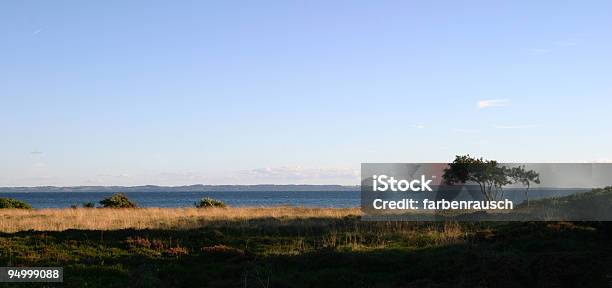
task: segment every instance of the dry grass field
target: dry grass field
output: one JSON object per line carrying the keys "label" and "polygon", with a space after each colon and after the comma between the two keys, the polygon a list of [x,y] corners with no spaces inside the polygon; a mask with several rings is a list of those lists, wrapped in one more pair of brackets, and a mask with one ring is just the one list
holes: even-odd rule
{"label": "dry grass field", "polygon": [[64,267],[64,284],[46,287],[609,287],[609,277],[612,273],[611,226],[606,222],[529,222],[493,223],[453,222],[361,221],[359,208],[336,209],[288,207],[244,208],[135,208],[121,209],[99,208],[38,209],[30,210],[0,209],[0,262],[1,266],[46,267]]}
{"label": "dry grass field", "polygon": [[96,208],[36,209],[32,210],[14,209],[0,209],[0,232],[13,232],[33,230],[38,231],[62,231],[70,229],[100,230],[135,229],[191,229],[213,224],[219,225],[225,221],[232,222],[233,226],[242,221],[260,220],[269,219],[276,222],[291,221],[308,218],[312,220],[319,218],[334,219],[362,214],[358,208],[310,208],[281,206],[278,207],[210,208],[205,209],[191,208],[140,208],[126,209]]}
{"label": "dry grass field", "polygon": [[[110,208],[24,209],[0,209],[0,265],[8,267],[63,267],[65,275],[62,285],[49,287],[610,287],[612,270],[612,222],[483,222],[363,221],[360,208],[249,207],[231,208]],[[608,206],[612,190],[607,189],[563,200],[566,205],[598,202]],[[531,207],[548,204],[533,201]]]}

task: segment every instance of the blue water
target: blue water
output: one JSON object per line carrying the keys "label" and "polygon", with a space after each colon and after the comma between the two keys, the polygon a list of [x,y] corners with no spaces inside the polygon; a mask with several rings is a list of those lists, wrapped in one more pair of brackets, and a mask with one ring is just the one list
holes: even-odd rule
{"label": "blue water", "polygon": [[[123,193],[140,207],[194,207],[194,203],[205,196],[220,200],[231,206],[271,206],[286,205],[312,207],[358,207],[360,203],[360,191],[354,191],[276,191],[272,192],[258,191],[225,191],[221,192],[127,192]],[[101,200],[113,194],[109,192],[26,192],[22,193],[0,193],[0,197],[17,199],[27,202],[35,208],[64,208],[89,202],[97,203]]]}
{"label": "blue water", "polygon": [[[194,207],[194,203],[205,197],[221,200],[231,206],[275,206],[284,205],[314,207],[359,207],[361,203],[360,191],[239,191],[197,192],[123,192],[126,196],[140,207]],[[14,193],[0,192],[0,198],[12,198],[24,201],[36,208],[64,208],[90,202],[99,205],[99,201],[112,195],[112,192],[18,192]],[[529,194],[531,200],[553,197],[560,197],[590,191],[589,189],[564,189],[544,188],[542,189],[533,189]],[[517,204],[525,200],[523,189],[506,189],[505,197]],[[482,200],[478,190],[474,195],[462,194],[448,198],[452,200]],[[399,193],[395,196],[400,198],[404,197],[421,200],[431,195],[416,193],[405,195],[407,193]]]}

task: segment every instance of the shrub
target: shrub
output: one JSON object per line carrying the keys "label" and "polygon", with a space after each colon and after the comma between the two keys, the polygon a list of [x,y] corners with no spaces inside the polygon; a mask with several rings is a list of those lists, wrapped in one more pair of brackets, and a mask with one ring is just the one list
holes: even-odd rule
{"label": "shrub", "polygon": [[133,237],[128,237],[125,241],[125,242],[129,248],[150,248],[151,246],[151,242],[146,238],[138,237],[139,236],[132,238]]}
{"label": "shrub", "polygon": [[201,248],[202,252],[206,254],[219,254],[224,255],[239,256],[243,256],[246,254],[243,250],[235,248],[220,244],[221,245],[209,246],[208,246]]}
{"label": "shrub", "polygon": [[189,252],[186,248],[182,247],[171,247],[162,253],[163,256],[170,257],[177,257],[187,255],[189,254]]}
{"label": "shrub", "polygon": [[70,206],[72,209],[76,209],[80,207],[87,208],[95,208],[95,204],[92,202],[87,202],[85,203],[80,204],[82,205],[75,204],[71,204]]}
{"label": "shrub", "polygon": [[199,203],[194,203],[197,208],[202,208],[219,207],[223,208],[228,206],[222,201],[218,200],[217,200],[208,197],[202,198]]}
{"label": "shrub", "polygon": [[0,209],[5,208],[24,209],[32,209],[32,207],[27,203],[19,200],[8,198],[0,198]]}
{"label": "shrub", "polygon": [[108,208],[135,208],[137,207],[135,203],[131,202],[124,194],[120,193],[115,193],[117,194],[114,194],[110,197],[103,200],[99,202],[103,207]]}
{"label": "shrub", "polygon": [[159,250],[164,249],[165,247],[164,243],[160,240],[158,239],[154,239],[150,241],[150,246],[152,249]]}

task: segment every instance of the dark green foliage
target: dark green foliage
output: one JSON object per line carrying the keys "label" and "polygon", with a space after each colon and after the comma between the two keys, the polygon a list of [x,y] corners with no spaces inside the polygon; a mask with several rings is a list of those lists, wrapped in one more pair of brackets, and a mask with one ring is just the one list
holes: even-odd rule
{"label": "dark green foliage", "polygon": [[[49,287],[609,287],[606,277],[611,271],[612,253],[605,223],[575,222],[455,223],[365,222],[354,216],[342,219],[321,218],[291,219],[275,222],[268,219],[211,222],[202,228],[187,230],[128,230],[105,231],[70,230],[59,232],[43,232],[31,231],[8,234],[0,233],[0,263],[6,266],[64,266],[64,284]],[[449,232],[449,227],[462,230],[457,242],[448,242],[443,239]]]}
{"label": "dark green foliage", "polygon": [[8,198],[0,198],[0,209],[5,208],[24,209],[32,209],[32,207],[27,203],[19,200]]}
{"label": "dark green foliage", "polygon": [[503,186],[512,183],[505,174],[505,168],[499,165],[497,161],[491,160],[491,161],[480,158],[475,158],[468,155],[464,155],[462,156],[456,156],[455,160],[451,163],[449,163],[449,168],[444,170],[443,178],[446,184],[450,185],[459,184],[470,182],[478,184],[482,193],[486,200],[495,200],[501,195],[500,191]]}
{"label": "dark green foliage", "polygon": [[[440,287],[608,287],[612,268],[612,226],[607,222],[465,222],[378,222],[362,221],[357,215],[343,218],[316,217],[303,219],[258,218],[235,220],[209,220],[196,229],[131,229],[108,231],[68,230],[59,232],[29,231],[13,233],[0,233],[0,263],[5,266],[57,266],[64,267],[64,283],[45,287]],[[560,198],[554,201],[584,201],[593,199],[611,206],[612,186],[579,195]],[[532,208],[540,205],[543,201],[532,201]],[[18,287],[3,282],[0,287]]]}
{"label": "dark green foliage", "polygon": [[198,202],[194,203],[197,208],[203,208],[218,207],[220,208],[227,207],[227,206],[223,201],[217,200],[207,197],[200,199],[199,204]]}
{"label": "dark green foliage", "polygon": [[529,199],[528,194],[531,183],[540,184],[539,173],[532,170],[526,170],[524,165],[518,167],[514,167],[508,170],[509,175],[512,179],[514,183],[520,183],[526,187],[525,194],[527,206],[529,206]]}
{"label": "dark green foliage", "polygon": [[86,202],[88,203],[83,203],[83,207],[86,208],[95,208],[95,204],[92,202]]}
{"label": "dark green foliage", "polygon": [[480,186],[480,190],[486,200],[497,200],[503,196],[502,188],[506,185],[516,183],[523,184],[526,188],[526,195],[531,183],[540,183],[539,174],[532,170],[525,170],[524,166],[509,168],[501,165],[496,161],[472,157],[469,155],[457,155],[454,161],[448,164],[448,168],[444,170],[443,178],[446,185],[452,185],[470,183],[475,183]]}
{"label": "dark green foliage", "polygon": [[120,193],[115,193],[117,194],[114,194],[110,197],[103,200],[99,202],[103,207],[108,208],[135,208],[137,207],[135,203],[131,202],[124,194]]}
{"label": "dark green foliage", "polygon": [[579,193],[563,197],[541,199],[533,201],[529,205],[521,204],[516,208],[528,208],[535,213],[550,213],[556,211],[563,211],[565,215],[572,215],[569,219],[576,220],[603,219],[611,219],[612,211],[612,186],[594,189],[591,192]]}

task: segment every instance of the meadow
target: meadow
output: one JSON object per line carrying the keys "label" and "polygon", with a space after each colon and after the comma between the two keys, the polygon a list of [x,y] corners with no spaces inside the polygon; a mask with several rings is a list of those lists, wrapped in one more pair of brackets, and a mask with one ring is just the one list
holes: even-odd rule
{"label": "meadow", "polygon": [[[518,222],[511,223],[411,222],[361,222],[359,208],[335,209],[288,207],[251,208],[168,209],[152,208],[118,209],[90,208],[26,210],[5,209],[0,211],[0,264],[4,266],[62,266],[65,272],[64,284],[45,287],[608,287],[612,270],[612,227],[606,222]],[[25,287],[5,284],[0,287]]]}
{"label": "meadow", "polygon": [[131,209],[97,208],[37,209],[33,210],[17,209],[0,209],[0,232],[13,232],[33,230],[38,231],[61,231],[69,229],[104,230],[129,229],[176,229],[181,230],[198,228],[209,225],[234,225],[247,224],[252,221],[259,220],[267,220],[280,223],[292,220],[310,218],[339,219],[343,217],[361,215],[360,208],[311,208],[284,206],[277,207],[237,207],[200,209],[196,208],[139,208]]}

